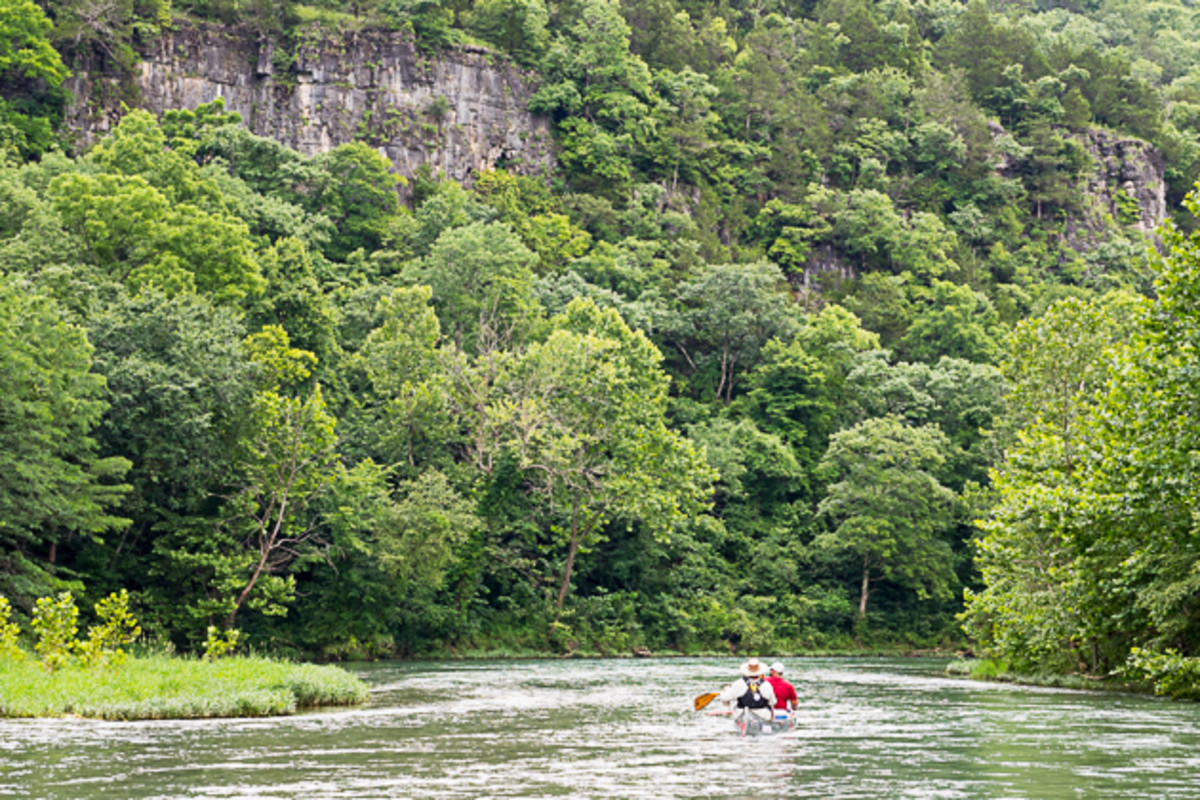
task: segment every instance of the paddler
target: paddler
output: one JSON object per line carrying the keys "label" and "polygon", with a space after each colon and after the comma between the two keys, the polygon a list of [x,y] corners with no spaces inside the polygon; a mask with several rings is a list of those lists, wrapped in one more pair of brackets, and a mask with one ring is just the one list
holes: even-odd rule
{"label": "paddler", "polygon": [[776,661],[770,665],[770,673],[767,680],[774,692],[776,700],[774,707],[777,720],[781,712],[786,719],[788,712],[794,711],[798,706],[798,697],[794,685],[783,678],[784,666],[781,661]]}
{"label": "paddler", "polygon": [[727,706],[732,706],[738,709],[734,717],[741,718],[750,717],[762,722],[768,722],[772,719],[776,698],[773,688],[765,676],[765,666],[756,658],[751,658],[740,667],[742,676],[727,686],[717,698]]}

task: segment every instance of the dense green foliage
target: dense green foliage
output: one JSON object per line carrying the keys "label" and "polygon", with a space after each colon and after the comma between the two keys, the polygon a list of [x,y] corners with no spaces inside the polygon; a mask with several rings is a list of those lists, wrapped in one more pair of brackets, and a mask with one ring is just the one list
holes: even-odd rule
{"label": "dense green foliage", "polygon": [[[985,589],[968,595],[967,623],[981,643],[1019,668],[1043,666],[1102,673],[1120,669],[1132,677],[1152,680],[1160,692],[1180,696],[1196,696],[1198,585],[1197,581],[1195,487],[1191,472],[1196,452],[1197,343],[1200,339],[1196,294],[1200,281],[1200,236],[1167,226],[1154,303],[1121,296],[1059,302],[1041,318],[1024,322],[1014,331],[1008,364],[1018,432],[1004,464],[997,469],[997,502],[985,524],[980,553]],[[1187,202],[1193,214],[1200,210],[1200,198],[1191,194]]]}
{"label": "dense green foliage", "polygon": [[[357,3],[176,2],[176,14],[256,25],[286,52],[309,25],[410,29],[427,54],[466,40],[484,41],[540,75],[531,109],[553,119],[560,161],[549,180],[485,171],[468,189],[419,171],[403,206],[390,162],[359,141],[310,158],[249,133],[219,104],[152,117],[133,111],[90,153],[53,149],[54,93],[66,72],[53,53],[106,46],[118,66],[168,18],[159,2],[114,3],[98,18],[83,0],[55,0],[0,20],[0,78],[20,89],[9,158],[0,169],[0,299],[10,331],[0,330],[6,475],[0,479],[0,589],[26,614],[37,594],[74,587],[90,598],[129,586],[147,629],[192,649],[237,624],[255,645],[332,657],[495,648],[627,652],[631,647],[790,649],[860,640],[933,644],[955,638],[963,588],[969,589],[968,627],[984,646],[1021,664],[1117,668],[1135,645],[1192,655],[1194,594],[1188,535],[1189,399],[1191,215],[1182,215],[1166,261],[1152,263],[1137,200],[1119,186],[1094,186],[1096,140],[1140,136],[1166,153],[1169,197],[1180,201],[1200,167],[1200,30],[1185,4],[1098,0],[1065,8],[943,0],[816,0],[789,5],[665,0],[367,0]],[[974,520],[986,517],[977,563]]]}

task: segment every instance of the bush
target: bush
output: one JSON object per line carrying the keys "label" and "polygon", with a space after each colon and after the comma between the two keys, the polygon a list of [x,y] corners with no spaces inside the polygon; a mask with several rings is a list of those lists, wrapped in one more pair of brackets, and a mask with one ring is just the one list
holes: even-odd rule
{"label": "bush", "polygon": [[57,598],[45,597],[37,600],[31,625],[37,637],[34,649],[41,657],[43,667],[48,671],[58,670],[67,664],[72,651],[76,645],[75,637],[78,630],[77,625],[78,609],[70,592],[63,592]]}
{"label": "bush", "polygon": [[221,631],[214,626],[208,626],[204,648],[203,660],[210,661],[232,654],[238,645],[241,635],[241,630],[235,629]]}
{"label": "bush", "polygon": [[10,622],[11,612],[11,605],[7,598],[0,596],[0,660],[22,660],[25,654],[20,648],[17,642],[17,638],[20,632],[17,623]]}
{"label": "bush", "polygon": [[971,662],[970,677],[979,680],[1003,680],[1009,675],[1010,665],[1004,661],[989,659],[983,659]]}
{"label": "bush", "polygon": [[95,605],[95,611],[102,624],[89,627],[88,637],[87,641],[74,645],[83,666],[95,666],[105,663],[119,665],[125,661],[126,655],[123,647],[132,643],[141,635],[141,629],[137,621],[128,610],[129,600],[127,590],[123,589],[118,593],[113,593]]}
{"label": "bush", "polygon": [[1160,653],[1135,647],[1131,651],[1123,671],[1124,677],[1151,683],[1156,695],[1179,699],[1200,700],[1200,658],[1183,656],[1173,649]]}

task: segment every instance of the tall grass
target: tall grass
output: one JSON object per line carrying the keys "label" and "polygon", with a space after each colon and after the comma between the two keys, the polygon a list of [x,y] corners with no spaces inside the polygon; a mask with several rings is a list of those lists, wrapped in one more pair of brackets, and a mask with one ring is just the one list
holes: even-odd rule
{"label": "tall grass", "polygon": [[117,667],[101,669],[68,668],[48,673],[33,659],[22,661],[0,660],[0,717],[78,716],[117,720],[287,715],[306,707],[355,704],[365,701],[368,693],[365,683],[338,667],[294,663],[257,657],[233,657],[212,662],[159,655],[132,659]]}

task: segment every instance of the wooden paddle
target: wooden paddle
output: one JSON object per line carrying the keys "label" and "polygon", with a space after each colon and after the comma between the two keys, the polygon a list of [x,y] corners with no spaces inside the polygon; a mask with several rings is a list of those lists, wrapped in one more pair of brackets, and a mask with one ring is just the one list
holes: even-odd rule
{"label": "wooden paddle", "polygon": [[694,709],[698,711],[703,709],[719,696],[720,692],[710,692],[697,696],[694,700]]}

